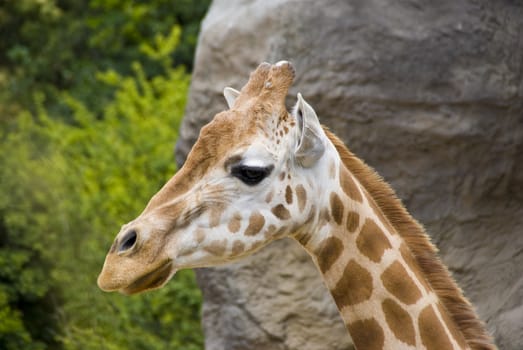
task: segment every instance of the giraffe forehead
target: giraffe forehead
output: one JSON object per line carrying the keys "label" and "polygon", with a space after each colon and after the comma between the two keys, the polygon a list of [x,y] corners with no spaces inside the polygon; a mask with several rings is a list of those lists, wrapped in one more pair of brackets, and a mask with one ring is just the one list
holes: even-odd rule
{"label": "giraffe forehead", "polygon": [[220,158],[219,156],[229,152],[231,149],[235,149],[249,143],[250,140],[257,136],[257,124],[246,115],[235,111],[229,111],[220,113],[208,124],[201,129],[200,135],[196,143],[193,148],[196,152],[205,152],[205,156],[211,158],[216,159]]}
{"label": "giraffe forehead", "polygon": [[228,111],[217,114],[211,122],[206,125],[201,129],[199,137],[189,153],[183,166],[148,203],[146,210],[151,210],[168,202],[188,192],[199,182],[215,169],[219,168],[221,163],[230,155],[238,151],[239,148],[245,147],[251,143],[252,139],[256,136],[257,130],[256,124],[249,118],[241,118],[242,114],[236,111]]}
{"label": "giraffe forehead", "polygon": [[251,144],[239,152],[239,157],[241,160],[242,165],[253,167],[264,167],[273,164],[277,159],[277,155],[273,150],[266,146],[264,142],[256,142],[256,139],[252,139]]}
{"label": "giraffe forehead", "polygon": [[[288,112],[274,112],[257,99],[253,104],[245,108],[236,109],[218,113],[211,122],[202,128],[199,138],[193,148],[194,153],[205,154],[207,158],[211,158],[218,159],[225,154],[235,152],[242,148],[246,148],[246,156],[255,155],[262,149],[269,150],[274,154],[278,153],[285,149],[286,143],[282,141],[296,123],[290,119]],[[251,144],[253,147],[245,147]]]}
{"label": "giraffe forehead", "polygon": [[253,139],[257,136],[257,131],[256,124],[251,121],[247,118],[241,118],[241,114],[231,111],[219,113],[209,124],[207,124],[201,129],[199,137],[189,154],[183,167],[185,171],[192,173],[191,179],[200,178],[212,167],[216,165],[223,160],[240,151],[252,143]]}

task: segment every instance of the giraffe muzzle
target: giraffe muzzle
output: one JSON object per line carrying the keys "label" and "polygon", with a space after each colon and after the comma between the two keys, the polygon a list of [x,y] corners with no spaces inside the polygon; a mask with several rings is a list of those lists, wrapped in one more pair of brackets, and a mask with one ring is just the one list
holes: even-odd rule
{"label": "giraffe muzzle", "polygon": [[168,261],[155,270],[148,273],[140,277],[133,282],[129,285],[119,290],[122,293],[128,295],[136,294],[144,291],[156,289],[161,287],[174,275],[175,271],[172,262]]}

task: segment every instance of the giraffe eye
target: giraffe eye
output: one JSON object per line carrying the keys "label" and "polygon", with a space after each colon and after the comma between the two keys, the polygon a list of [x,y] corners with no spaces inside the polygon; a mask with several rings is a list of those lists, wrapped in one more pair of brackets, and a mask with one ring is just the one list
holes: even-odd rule
{"label": "giraffe eye", "polygon": [[235,177],[239,179],[246,184],[250,186],[257,185],[259,183],[270,174],[274,167],[273,165],[265,167],[260,167],[240,165],[237,165],[231,168],[231,174]]}

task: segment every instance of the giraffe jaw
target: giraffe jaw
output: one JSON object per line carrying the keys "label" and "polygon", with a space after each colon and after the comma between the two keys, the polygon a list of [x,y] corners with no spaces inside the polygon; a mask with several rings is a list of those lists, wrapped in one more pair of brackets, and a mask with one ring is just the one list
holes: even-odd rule
{"label": "giraffe jaw", "polygon": [[172,260],[168,260],[150,271],[142,273],[140,276],[130,281],[123,281],[122,279],[118,278],[111,273],[104,273],[103,270],[98,279],[98,284],[101,289],[108,292],[114,291],[118,291],[123,294],[128,295],[136,294],[150,290],[161,288],[164,285],[173,277],[177,270],[173,265]]}
{"label": "giraffe jaw", "polygon": [[123,294],[130,295],[137,294],[143,292],[160,288],[166,284],[174,275],[176,272],[171,261],[169,259],[165,264],[161,265],[156,269],[145,274],[139,277],[125,287],[118,290]]}

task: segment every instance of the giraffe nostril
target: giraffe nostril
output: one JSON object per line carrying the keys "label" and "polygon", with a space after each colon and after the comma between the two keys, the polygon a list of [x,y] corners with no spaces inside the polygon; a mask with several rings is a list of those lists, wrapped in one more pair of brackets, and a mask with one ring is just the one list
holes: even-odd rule
{"label": "giraffe nostril", "polygon": [[132,248],[135,244],[137,239],[137,235],[136,230],[132,229],[125,234],[121,241],[120,245],[117,252],[121,253],[125,252]]}

